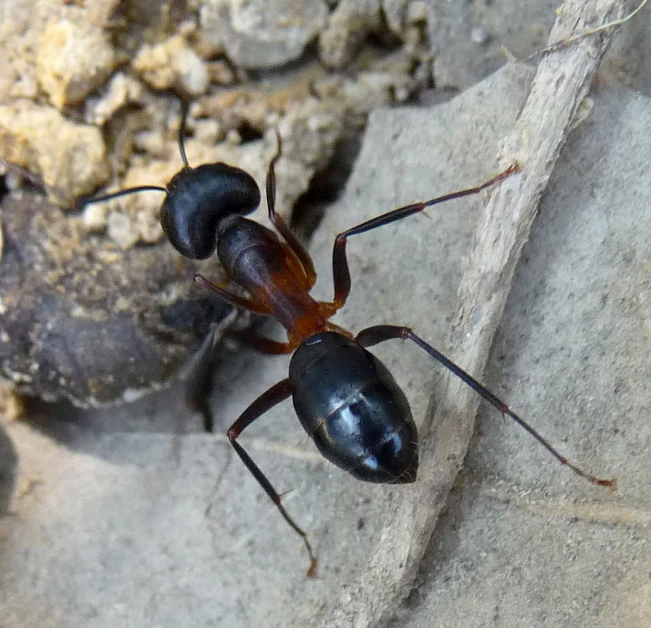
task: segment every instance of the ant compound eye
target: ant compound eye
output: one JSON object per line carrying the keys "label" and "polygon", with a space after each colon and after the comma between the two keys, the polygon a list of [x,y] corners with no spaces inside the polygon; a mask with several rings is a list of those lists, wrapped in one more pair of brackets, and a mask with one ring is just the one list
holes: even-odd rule
{"label": "ant compound eye", "polygon": [[250,214],[259,206],[261,197],[259,188],[253,177],[243,170],[223,163],[203,164],[195,169],[185,168],[176,174],[167,187],[168,194],[161,208],[161,225],[167,237],[180,254],[191,259],[206,259],[215,251],[217,230],[220,222],[229,216]]}

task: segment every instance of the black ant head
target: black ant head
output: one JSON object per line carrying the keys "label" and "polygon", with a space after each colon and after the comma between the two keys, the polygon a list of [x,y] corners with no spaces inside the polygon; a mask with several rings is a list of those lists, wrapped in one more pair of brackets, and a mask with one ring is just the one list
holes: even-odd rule
{"label": "black ant head", "polygon": [[250,214],[259,206],[261,199],[260,189],[252,176],[243,170],[223,163],[206,164],[193,168],[186,167],[174,176],[166,187],[167,195],[162,205],[160,218],[162,227],[167,237],[176,250],[185,257],[192,259],[206,259],[214,252],[216,245],[217,231],[219,223],[229,216]]}
{"label": "black ant head", "polygon": [[225,218],[250,214],[259,206],[261,199],[260,190],[254,178],[242,169],[219,162],[190,168],[185,150],[183,132],[188,111],[187,104],[184,104],[178,139],[179,149],[184,166],[165,187],[146,185],[126,189],[98,197],[82,199],[76,203],[75,208],[80,209],[87,205],[146,191],[164,192],[166,196],[161,208],[160,219],[163,230],[170,242],[181,255],[191,259],[205,259],[211,256],[215,249],[219,225]]}

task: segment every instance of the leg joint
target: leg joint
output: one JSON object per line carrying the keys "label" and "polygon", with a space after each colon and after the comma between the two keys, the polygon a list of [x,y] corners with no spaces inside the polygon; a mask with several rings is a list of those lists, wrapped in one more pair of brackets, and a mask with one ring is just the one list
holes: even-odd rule
{"label": "leg joint", "polygon": [[232,442],[236,440],[237,439],[239,435],[239,431],[232,427],[228,429],[227,434],[226,434],[228,439]]}

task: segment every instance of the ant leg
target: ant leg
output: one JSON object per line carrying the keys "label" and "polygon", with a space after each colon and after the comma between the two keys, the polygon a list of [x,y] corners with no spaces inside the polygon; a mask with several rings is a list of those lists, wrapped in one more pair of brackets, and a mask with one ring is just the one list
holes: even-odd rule
{"label": "ant leg", "polygon": [[194,281],[201,286],[210,290],[218,295],[222,299],[240,308],[251,311],[258,314],[269,315],[270,311],[267,307],[251,299],[236,295],[230,292],[222,284],[214,284],[198,273],[194,277]]}
{"label": "ant leg", "polygon": [[186,154],[184,140],[184,132],[189,111],[189,102],[182,100],[181,104],[180,121],[178,135],[178,144],[180,153],[185,169],[189,170],[191,169]]}
{"label": "ant leg", "polygon": [[286,511],[281,502],[281,497],[260,469],[243,448],[237,441],[243,430],[270,409],[289,397],[292,393],[292,386],[289,379],[284,379],[273,386],[255,400],[250,405],[233,424],[226,433],[231,444],[242,461],[279,510],[285,520],[302,539],[309,555],[310,561],[310,567],[307,573],[307,577],[316,577],[317,559],[307,538],[306,534]]}
{"label": "ant leg", "polygon": [[[213,374],[215,366],[215,353],[216,337],[218,326],[214,325],[192,358],[183,379],[186,381],[185,402],[190,410],[202,416],[204,430],[210,433],[214,432],[214,422],[210,405],[210,399],[213,387]],[[243,333],[235,333],[235,336],[241,339],[261,353],[269,355],[286,355],[291,353],[297,348],[294,344],[275,341],[264,337]]]}
{"label": "ant leg", "polygon": [[609,480],[601,479],[585,472],[570,462],[563,456],[529,424],[510,409],[507,404],[502,401],[478,381],[461,368],[415,334],[410,328],[387,325],[378,325],[363,330],[356,336],[356,341],[366,348],[391,339],[408,339],[412,341],[455,375],[462,380],[483,398],[504,415],[508,416],[528,432],[560,462],[582,477],[595,484],[603,486],[615,487],[615,480]]}
{"label": "ant leg", "polygon": [[348,237],[360,234],[394,222],[423,211],[428,207],[451,200],[477,194],[483,190],[505,179],[520,170],[519,164],[514,164],[496,176],[476,187],[466,189],[421,202],[404,206],[386,213],[364,222],[341,233],[336,236],[333,253],[334,300],[332,304],[336,311],[344,305],[350,292],[351,286],[351,279],[346,254],[346,243]]}
{"label": "ant leg", "polygon": [[307,290],[311,289],[315,284],[317,275],[312,258],[306,249],[281,216],[276,213],[275,208],[276,188],[275,165],[282,153],[282,143],[280,134],[276,131],[278,146],[277,151],[270,163],[268,168],[266,182],[266,191],[269,219],[279,232],[288,244],[291,250],[299,260],[304,271],[306,279],[305,288]]}

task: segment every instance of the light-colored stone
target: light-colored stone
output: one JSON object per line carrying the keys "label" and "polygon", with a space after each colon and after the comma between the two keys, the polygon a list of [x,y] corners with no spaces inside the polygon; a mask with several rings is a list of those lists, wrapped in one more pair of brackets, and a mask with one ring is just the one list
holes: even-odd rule
{"label": "light-colored stone", "polygon": [[107,222],[107,229],[109,237],[124,250],[129,248],[136,244],[140,238],[140,231],[131,219],[125,214],[121,212],[111,212],[108,217]]}
{"label": "light-colored stone", "polygon": [[248,68],[268,68],[281,65],[299,58],[307,45],[313,40],[325,25],[328,13],[327,4],[322,0],[213,0],[204,3],[201,12],[201,29],[207,37],[214,38],[216,43],[223,43],[226,53],[235,64]]}
{"label": "light-colored stone", "polygon": [[159,90],[177,88],[190,95],[196,96],[205,92],[208,88],[209,78],[208,65],[191,48],[184,37],[179,35],[171,38],[162,43],[152,46],[146,44],[142,47],[133,63],[133,67],[146,82],[152,87]]}
{"label": "light-colored stone", "polygon": [[120,109],[129,104],[142,102],[144,90],[142,84],[135,79],[119,71],[110,80],[99,96],[89,97],[85,103],[85,119],[87,123],[102,126]]}
{"label": "light-colored stone", "polygon": [[33,104],[28,101],[18,101],[10,105],[0,106],[0,154],[8,161],[28,169],[41,177],[50,194],[63,204],[70,204],[74,199],[91,192],[108,179],[109,171],[103,138],[96,127],[75,123],[65,118],[55,108]]}
{"label": "light-colored stone", "polygon": [[82,218],[84,226],[91,232],[101,232],[107,227],[108,208],[106,203],[99,203],[86,206],[83,212]]}
{"label": "light-colored stone", "polygon": [[340,69],[350,62],[369,32],[379,27],[380,21],[380,0],[342,0],[329,17],[328,24],[319,37],[319,51],[321,60],[330,67]]}
{"label": "light-colored stone", "polygon": [[117,61],[117,57],[102,28],[82,23],[75,23],[69,20],[53,20],[47,23],[42,33],[37,58],[37,75],[39,84],[48,94],[51,102],[58,108],[79,103],[92,91],[102,85],[111,73]]}

